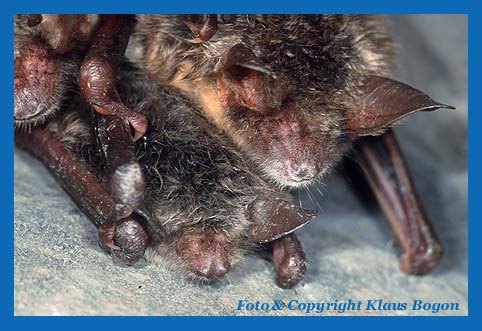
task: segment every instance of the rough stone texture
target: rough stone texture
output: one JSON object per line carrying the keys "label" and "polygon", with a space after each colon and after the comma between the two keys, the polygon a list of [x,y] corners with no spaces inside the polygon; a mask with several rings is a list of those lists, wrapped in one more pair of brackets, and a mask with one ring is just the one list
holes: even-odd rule
{"label": "rough stone texture", "polygon": [[[117,266],[98,248],[96,229],[71,201],[41,164],[22,151],[15,151],[15,315],[211,315],[256,314],[304,315],[306,313],[286,310],[268,312],[236,311],[239,299],[272,303],[274,299],[287,303],[294,298],[304,302],[326,302],[352,300],[382,299],[387,302],[408,302],[410,306],[413,299],[435,302],[459,302],[459,310],[438,313],[464,315],[468,314],[467,299],[467,21],[465,16],[438,16],[391,16],[390,23],[400,47],[399,78],[427,92],[437,100],[455,105],[458,110],[416,115],[396,130],[402,144],[427,211],[444,244],[446,253],[438,267],[429,276],[417,277],[403,275],[398,268],[398,251],[382,215],[370,204],[365,204],[354,194],[341,169],[320,188],[324,197],[315,189],[310,189],[314,204],[305,191],[298,194],[304,206],[316,205],[320,212],[317,220],[299,231],[309,262],[307,276],[294,290],[282,290],[275,286],[273,267],[268,261],[255,257],[249,258],[243,265],[235,267],[227,278],[210,285],[192,283],[158,266],[142,262],[130,269]],[[348,312],[344,314],[419,314],[434,315],[429,311],[374,311]]]}

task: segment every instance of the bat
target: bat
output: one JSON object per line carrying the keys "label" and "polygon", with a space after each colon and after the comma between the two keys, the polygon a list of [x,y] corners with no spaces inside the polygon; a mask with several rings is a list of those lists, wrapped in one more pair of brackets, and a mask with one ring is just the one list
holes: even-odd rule
{"label": "bat", "polygon": [[[110,187],[115,203],[113,212],[107,212],[111,217],[99,226],[101,242],[104,248],[111,250],[116,249],[113,240],[115,229],[115,223],[129,216],[139,201],[144,186],[142,173],[135,157],[133,144],[146,130],[147,122],[144,116],[127,108],[121,103],[115,87],[119,62],[124,54],[134,21],[133,15],[76,15],[33,14],[29,15],[15,15],[14,24],[14,123],[17,135],[34,127],[43,127],[62,110],[68,109],[68,104],[75,93],[80,93],[95,111],[104,115],[115,115],[129,122],[130,127],[105,132],[104,139],[112,142],[109,149],[105,150],[103,159],[110,174]],[[129,177],[117,175],[126,171],[130,173]],[[115,150],[122,147],[123,153],[115,154]],[[134,189],[126,189],[130,184]]]}
{"label": "bat", "polygon": [[120,60],[124,54],[134,21],[133,15],[116,15],[32,14],[26,15],[20,14],[14,16],[14,53],[15,67],[14,84],[15,88],[14,119],[15,126],[40,124],[55,114],[77,82],[83,96],[97,112],[108,115],[117,115],[129,121],[135,131],[135,138],[138,139],[146,129],[147,124],[142,116],[118,104],[114,88],[117,68]]}
{"label": "bat", "polygon": [[360,161],[371,186],[402,248],[401,270],[409,274],[423,274],[432,269],[441,257],[442,247],[417,196],[414,186],[393,133],[389,128],[404,118],[416,112],[452,107],[435,101],[419,90],[393,79],[395,51],[390,35],[380,16],[372,15],[138,15],[134,35],[134,46],[129,55],[151,76],[165,86],[176,89],[191,99],[217,127],[224,131],[267,179],[283,188],[295,188],[312,184],[326,176],[352,149]]}
{"label": "bat", "polygon": [[[310,221],[315,215],[314,211],[296,207],[285,192],[256,173],[253,166],[223,132],[206,119],[204,114],[188,99],[176,92],[162,87],[139,70],[126,63],[120,72],[116,89],[126,106],[146,116],[149,121],[149,130],[136,144],[136,155],[145,177],[145,187],[135,212],[124,215],[122,220],[116,223],[114,232],[102,227],[115,211],[114,192],[126,193],[128,197],[136,196],[128,189],[110,188],[105,174],[123,145],[119,138],[112,147],[103,138],[108,130],[118,132],[128,127],[128,123],[118,117],[95,116],[81,99],[70,103],[74,107],[42,129],[35,129],[30,133],[16,135],[16,143],[33,153],[45,163],[88,216],[101,228],[101,235],[108,236],[115,247],[109,247],[114,256],[127,263],[133,263],[144,251],[148,260],[168,267],[184,275],[201,280],[212,280],[223,276],[243,257],[270,243],[277,282],[283,288],[294,287],[303,277],[306,269],[304,253],[294,231]],[[102,161],[106,149],[111,149],[109,161]],[[120,176],[128,178],[134,177],[128,171]],[[29,144],[34,139],[37,143]]]}

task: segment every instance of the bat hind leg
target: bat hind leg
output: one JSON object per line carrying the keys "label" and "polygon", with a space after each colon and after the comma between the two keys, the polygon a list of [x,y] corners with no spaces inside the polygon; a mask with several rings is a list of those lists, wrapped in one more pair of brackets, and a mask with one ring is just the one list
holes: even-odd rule
{"label": "bat hind leg", "polygon": [[131,217],[121,220],[115,224],[115,230],[106,235],[112,238],[106,241],[105,229],[110,227],[108,223],[114,213],[115,203],[113,199],[95,174],[73,155],[70,151],[59,139],[56,134],[40,128],[34,128],[29,133],[23,132],[15,132],[15,144],[27,150],[45,164],[65,190],[72,198],[78,206],[91,220],[99,230],[101,246],[116,259],[130,266],[143,256],[148,244],[148,236],[142,225]]}
{"label": "bat hind leg", "polygon": [[405,273],[419,275],[427,273],[437,265],[443,253],[443,249],[433,227],[428,218],[416,191],[407,166],[393,131],[390,130],[378,137],[362,138],[356,143],[356,156],[381,208],[385,215],[402,250],[400,265],[401,270]]}

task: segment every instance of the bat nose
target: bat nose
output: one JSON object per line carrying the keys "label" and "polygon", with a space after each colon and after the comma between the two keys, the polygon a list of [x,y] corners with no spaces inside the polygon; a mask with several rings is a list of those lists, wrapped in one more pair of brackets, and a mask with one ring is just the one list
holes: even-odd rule
{"label": "bat nose", "polygon": [[226,258],[216,256],[209,259],[205,265],[199,270],[198,269],[198,274],[209,279],[213,279],[218,278],[224,276],[228,272],[230,267],[229,263]]}
{"label": "bat nose", "polygon": [[314,165],[304,164],[302,164],[296,168],[289,171],[289,174],[292,179],[297,182],[307,181],[312,180],[318,175],[319,171],[318,167]]}
{"label": "bat nose", "polygon": [[230,268],[230,264],[228,255],[227,250],[224,244],[219,242],[215,240],[211,240],[208,247],[205,248],[202,255],[198,256],[198,260],[197,267],[194,271],[195,273],[208,279],[213,279],[218,278],[224,276],[228,272]]}
{"label": "bat nose", "polygon": [[230,270],[230,248],[229,248],[224,235],[219,233],[216,234],[208,232],[202,232],[198,233],[186,234],[179,238],[178,246],[176,249],[177,252],[183,259],[192,272],[207,279],[215,279],[223,276]]}

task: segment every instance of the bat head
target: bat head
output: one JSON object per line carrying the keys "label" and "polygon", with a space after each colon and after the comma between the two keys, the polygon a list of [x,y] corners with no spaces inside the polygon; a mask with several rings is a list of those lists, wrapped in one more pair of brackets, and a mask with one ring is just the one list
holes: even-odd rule
{"label": "bat head", "polygon": [[81,43],[88,40],[96,22],[95,15],[16,15],[14,22],[14,121],[15,125],[26,124],[33,124],[42,122],[58,109],[75,81],[80,63]]}
{"label": "bat head", "polygon": [[222,124],[242,149],[260,166],[262,171],[281,186],[296,187],[308,184],[327,173],[346,151],[354,139],[360,136],[380,134],[401,119],[417,111],[425,111],[450,107],[434,101],[424,93],[403,83],[391,79],[373,75],[365,75],[360,85],[342,100],[336,96],[329,96],[307,86],[297,86],[289,81],[290,77],[280,72],[273,72],[259,61],[251,50],[242,45],[236,45],[225,54],[217,71],[216,79],[217,93],[222,109]]}
{"label": "bat head", "polygon": [[[417,111],[446,107],[413,88],[388,78],[392,75],[394,51],[390,35],[378,15],[218,15],[217,32],[207,40],[196,40],[204,20],[202,16],[165,15],[161,17],[147,15],[139,19],[138,33],[140,42],[145,48],[145,69],[168,85],[179,89],[199,103],[208,117],[227,133],[264,174],[283,187],[298,187],[311,183],[328,172],[341,158],[358,136],[379,134],[402,118]],[[200,26],[193,30],[192,25]]]}

